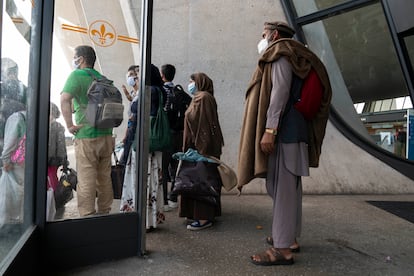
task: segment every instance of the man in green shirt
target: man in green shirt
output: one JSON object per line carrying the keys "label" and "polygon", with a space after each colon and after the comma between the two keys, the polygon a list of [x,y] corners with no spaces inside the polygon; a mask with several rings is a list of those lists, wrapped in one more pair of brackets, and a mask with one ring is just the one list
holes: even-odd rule
{"label": "man in green shirt", "polygon": [[[114,145],[112,137],[112,128],[106,129],[100,129],[92,127],[88,122],[85,115],[86,107],[88,103],[87,92],[93,80],[90,73],[99,77],[100,73],[93,68],[96,60],[96,55],[94,49],[89,46],[82,45],[75,48],[74,53],[74,58],[72,64],[75,69],[69,76],[61,93],[61,106],[62,114],[69,132],[75,136],[75,147],[76,167],[78,175],[77,193],[78,209],[81,216],[85,216],[92,215],[96,213],[101,214],[109,213],[113,200],[113,194],[111,176],[111,155],[113,151]],[[72,117],[72,112],[74,113],[75,121],[74,123]],[[97,211],[95,208],[95,199],[97,202]]]}

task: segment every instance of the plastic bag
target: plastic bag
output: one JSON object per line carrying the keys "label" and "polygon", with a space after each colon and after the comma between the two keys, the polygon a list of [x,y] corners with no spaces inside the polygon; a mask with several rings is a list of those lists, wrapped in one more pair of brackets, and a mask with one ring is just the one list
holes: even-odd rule
{"label": "plastic bag", "polygon": [[55,201],[54,192],[52,188],[48,188],[47,193],[46,217],[46,221],[53,221],[55,217],[56,212],[56,208]]}
{"label": "plastic bag", "polygon": [[217,158],[212,156],[209,156],[210,159],[212,159],[218,163],[219,165],[217,168],[221,178],[222,184],[225,190],[228,191],[232,190],[233,188],[237,186],[237,176],[233,169],[223,162]]}
{"label": "plastic bag", "polygon": [[217,163],[203,162],[205,161],[196,162],[192,162],[181,160],[178,166],[178,171],[175,180],[175,184],[173,189],[173,193],[178,194],[190,195],[209,196],[219,196],[218,190],[221,188],[221,184],[217,168],[218,164]]}
{"label": "plastic bag", "polygon": [[7,223],[18,223],[22,221],[23,215],[23,185],[18,184],[12,171],[7,171],[3,170],[2,174],[0,178],[0,227]]}

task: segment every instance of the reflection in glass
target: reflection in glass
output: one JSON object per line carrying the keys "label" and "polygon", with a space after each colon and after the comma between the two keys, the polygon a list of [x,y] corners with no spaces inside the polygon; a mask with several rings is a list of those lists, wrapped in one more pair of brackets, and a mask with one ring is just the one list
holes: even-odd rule
{"label": "reflection in glass", "polygon": [[[400,109],[410,107],[410,101],[402,72],[383,12],[381,5],[378,3],[333,17],[322,21],[327,37],[324,41],[314,37],[315,27],[319,22],[307,25],[303,28],[310,47],[326,59],[326,62],[333,86],[343,83],[337,89],[333,89],[334,93],[332,104],[354,129],[388,151],[394,152],[395,136],[399,130],[406,130],[406,120],[405,115],[406,111]],[[359,123],[352,119],[355,115],[351,113],[349,102],[355,107],[353,112],[359,114]],[[398,104],[397,97],[405,100],[404,104]],[[336,70],[341,75],[342,80],[333,74]],[[364,129],[357,126],[363,122]]]}
{"label": "reflection in glass", "polygon": [[24,187],[26,132],[26,123],[27,119],[26,108],[29,96],[27,86],[29,66],[30,37],[31,7],[30,2],[8,0],[3,2],[2,20],[1,69],[0,110],[0,152],[1,156],[0,183],[0,261],[2,261],[19,239],[24,230],[23,222],[25,218],[24,209]]}
{"label": "reflection in glass", "polygon": [[396,108],[397,109],[406,109],[413,108],[412,102],[410,97],[408,96],[406,97],[402,97],[394,99],[395,100]]}
{"label": "reflection in glass", "polygon": [[[50,102],[56,104],[63,115],[55,120],[65,128],[64,134],[69,167],[77,172],[78,181],[77,190],[73,192],[73,198],[56,210],[55,220],[66,219],[77,219],[88,215],[117,214],[126,211],[119,198],[115,198],[111,195],[105,199],[101,198],[103,194],[108,194],[112,188],[105,184],[105,188],[96,182],[102,182],[102,174],[106,178],[111,171],[111,163],[114,167],[116,162],[114,155],[120,160],[127,131],[129,102],[125,96],[123,100],[124,110],[124,119],[122,125],[104,133],[108,141],[102,147],[101,154],[105,149],[105,160],[111,161],[104,167],[86,177],[85,165],[97,151],[98,141],[92,140],[101,138],[104,130],[94,131],[81,114],[86,105],[88,84],[82,83],[82,94],[74,88],[78,82],[76,76],[81,75],[90,79],[84,67],[87,58],[84,52],[80,53],[75,50],[79,46],[84,45],[89,46],[94,50],[95,58],[92,73],[101,74],[112,80],[114,85],[121,91],[126,90],[131,91],[132,87],[127,83],[127,74],[129,66],[138,63],[136,56],[139,54],[138,37],[139,16],[135,14],[134,4],[129,1],[107,0],[103,6],[100,0],[83,1],[81,5],[76,1],[56,0],[55,8]],[[73,109],[72,123],[61,104],[62,95],[69,94],[73,96],[70,101]],[[125,169],[132,174],[127,174],[136,185],[136,170],[128,170],[131,163],[128,159]],[[82,126],[75,133],[71,124]],[[57,170],[57,178],[61,179],[61,165]],[[132,205],[127,211],[136,211],[136,206]],[[84,145],[84,156],[78,153]],[[85,146],[88,139],[94,142]],[[113,153],[113,141],[116,147]],[[60,187],[62,181],[58,181],[58,187]],[[86,199],[85,190],[89,191]],[[84,183],[90,183],[87,188]],[[87,159],[81,161],[82,156]],[[74,70],[79,65],[80,69]],[[95,9],[99,6],[99,12]]]}
{"label": "reflection in glass", "polygon": [[[414,64],[414,35],[410,35],[412,36],[405,37],[404,40],[406,47],[408,51],[408,53],[412,67]],[[413,30],[414,32],[414,27]]]}
{"label": "reflection in glass", "polygon": [[379,112],[381,111],[382,101],[375,101],[374,104],[374,108],[373,112]]}
{"label": "reflection in glass", "polygon": [[63,177],[58,178],[58,172],[60,176],[68,174],[69,165],[66,148],[65,128],[58,120],[61,116],[60,110],[56,104],[50,102],[49,130],[48,153],[48,166],[47,179],[48,181],[47,186],[48,192],[46,220],[51,221],[55,219],[56,211],[59,211],[57,218],[62,216],[62,211],[68,202],[73,199],[72,184]]}
{"label": "reflection in glass", "polygon": [[381,111],[386,111],[391,110],[392,106],[392,99],[385,99],[387,100],[383,100],[383,102],[381,106]]}
{"label": "reflection in glass", "polygon": [[347,1],[348,0],[305,0],[307,1],[299,0],[293,0],[298,16],[302,16],[327,8],[340,4]]}
{"label": "reflection in glass", "polygon": [[327,32],[337,60],[348,88],[349,94],[354,102],[358,102],[374,100],[379,100],[408,95],[401,70],[387,25],[380,3],[368,7],[347,13],[325,20],[324,24]]}

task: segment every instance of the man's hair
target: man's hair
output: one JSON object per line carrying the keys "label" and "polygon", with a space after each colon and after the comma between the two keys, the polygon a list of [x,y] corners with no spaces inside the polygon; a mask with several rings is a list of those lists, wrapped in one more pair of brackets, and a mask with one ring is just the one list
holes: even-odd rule
{"label": "man's hair", "polygon": [[75,53],[77,57],[82,56],[85,60],[86,64],[92,67],[93,69],[96,59],[96,55],[94,50],[92,47],[85,45],[80,45],[82,46],[77,46],[75,49]]}
{"label": "man's hair", "polygon": [[272,30],[277,30],[281,38],[292,38],[295,33],[295,30],[288,25],[287,23],[280,21],[276,21],[274,22],[265,22],[264,24],[266,29]]}
{"label": "man's hair", "polygon": [[164,76],[167,81],[171,81],[173,80],[175,76],[176,70],[174,66],[170,64],[166,64],[161,66],[161,72]]}
{"label": "man's hair", "polygon": [[139,68],[139,66],[137,65],[131,65],[128,69],[128,71],[136,71],[136,68],[140,69]]}

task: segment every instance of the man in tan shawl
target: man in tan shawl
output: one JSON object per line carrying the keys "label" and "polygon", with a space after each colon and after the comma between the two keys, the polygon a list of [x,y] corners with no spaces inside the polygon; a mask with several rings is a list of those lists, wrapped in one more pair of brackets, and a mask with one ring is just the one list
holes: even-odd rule
{"label": "man in tan shawl", "polygon": [[[268,193],[273,199],[273,213],[272,236],[267,238],[267,242],[273,246],[262,253],[251,256],[251,261],[258,265],[288,265],[294,263],[292,252],[298,252],[300,248],[296,238],[300,236],[301,226],[302,194],[301,176],[309,176],[309,167],[318,167],[322,143],[328,118],[331,95],[331,89],[327,72],[319,58],[302,44],[292,39],[295,31],[285,23],[281,22],[264,23],[263,39],[258,46],[259,52],[263,53],[259,60],[258,65],[247,90],[244,116],[240,143],[238,173],[238,188],[241,192],[243,186],[256,177],[266,177],[266,186]],[[311,69],[315,70],[323,87],[322,103],[318,113],[312,120],[306,121],[302,114],[294,108],[291,95],[292,82],[294,75],[302,79],[306,78]]]}

